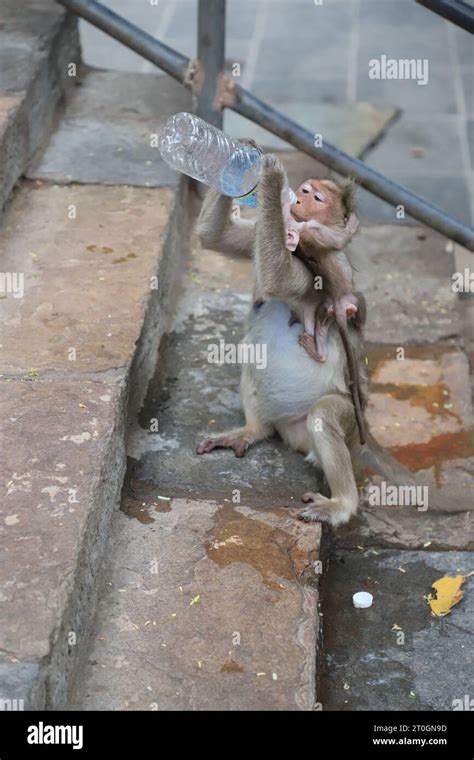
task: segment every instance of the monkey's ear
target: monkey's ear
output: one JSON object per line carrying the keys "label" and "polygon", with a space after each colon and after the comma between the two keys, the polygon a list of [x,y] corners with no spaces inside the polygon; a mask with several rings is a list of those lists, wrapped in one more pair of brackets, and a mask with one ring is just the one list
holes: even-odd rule
{"label": "monkey's ear", "polygon": [[355,197],[356,191],[356,184],[353,178],[346,178],[341,180],[339,184],[341,192],[341,199],[344,208],[346,219],[353,213],[355,213],[356,209]]}

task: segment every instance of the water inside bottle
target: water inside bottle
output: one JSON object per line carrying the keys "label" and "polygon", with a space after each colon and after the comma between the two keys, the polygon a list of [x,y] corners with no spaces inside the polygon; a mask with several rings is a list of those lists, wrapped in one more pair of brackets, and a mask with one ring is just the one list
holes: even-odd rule
{"label": "water inside bottle", "polygon": [[234,197],[245,195],[257,186],[260,167],[261,154],[258,150],[245,148],[245,150],[234,152],[222,169],[219,179],[221,188],[223,193]]}

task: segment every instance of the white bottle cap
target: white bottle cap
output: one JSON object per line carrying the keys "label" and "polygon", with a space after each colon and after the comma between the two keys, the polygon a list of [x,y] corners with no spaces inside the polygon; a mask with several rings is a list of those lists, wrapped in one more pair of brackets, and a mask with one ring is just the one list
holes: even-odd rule
{"label": "white bottle cap", "polygon": [[358,592],[353,595],[353,601],[354,607],[359,608],[368,608],[372,606],[373,600],[373,596],[368,592]]}

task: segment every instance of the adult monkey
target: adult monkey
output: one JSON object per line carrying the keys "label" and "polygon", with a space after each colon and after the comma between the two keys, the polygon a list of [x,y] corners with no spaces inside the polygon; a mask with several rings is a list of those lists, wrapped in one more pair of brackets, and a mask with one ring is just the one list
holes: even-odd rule
{"label": "adult monkey", "polygon": [[[257,280],[245,343],[267,345],[267,368],[261,371],[249,364],[242,365],[241,396],[246,422],[244,426],[206,439],[197,448],[197,454],[209,453],[216,448],[232,448],[236,456],[243,456],[250,445],[277,432],[290,448],[308,455],[309,460],[321,466],[330,488],[331,498],[309,492],[302,497],[309,504],[300,515],[303,520],[327,522],[334,526],[346,523],[357,510],[359,499],[353,468],[353,460],[361,460],[393,482],[411,486],[415,481],[409,472],[383,451],[371,435],[367,433],[368,446],[361,447],[358,440],[354,409],[348,389],[345,353],[336,325],[329,329],[327,337],[327,360],[323,363],[314,361],[298,342],[302,327],[291,319],[292,311],[287,299],[299,302],[312,276],[302,261],[288,252],[281,205],[281,190],[286,184],[286,174],[280,162],[273,157],[266,157],[259,186],[259,214],[257,222],[230,218],[232,199],[213,190],[208,191],[199,218],[197,231],[202,246],[225,253],[251,255],[254,249]],[[363,345],[358,346],[356,359],[359,365],[362,398],[367,399],[367,377]],[[464,511],[470,507],[453,508],[430,499],[430,506],[437,511]],[[341,266],[349,266],[344,254],[340,254]]]}

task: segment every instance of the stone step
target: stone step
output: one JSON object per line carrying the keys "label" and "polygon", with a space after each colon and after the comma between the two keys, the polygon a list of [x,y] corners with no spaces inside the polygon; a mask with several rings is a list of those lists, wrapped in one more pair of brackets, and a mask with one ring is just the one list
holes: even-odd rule
{"label": "stone step", "polygon": [[[33,681],[28,695],[20,673],[19,696],[35,707],[60,705],[68,677],[74,668],[76,646],[67,644],[70,633],[78,644],[92,607],[95,583],[112,513],[119,499],[125,468],[125,424],[127,412],[135,415],[157,357],[158,345],[172,307],[173,285],[180,261],[186,226],[185,193],[166,189],[83,186],[77,187],[22,187],[4,217],[5,270],[24,273],[24,296],[16,299],[11,293],[0,302],[2,347],[1,372],[2,393],[1,470],[6,489],[2,503],[2,532],[9,572],[2,585],[3,610],[7,621],[2,627],[3,672],[15,672],[17,661],[31,663]],[[71,222],[66,209],[76,206],[77,218]],[[149,287],[158,276],[159,290]]]}
{"label": "stone step", "polygon": [[[74,86],[77,69],[80,63],[80,50],[76,19],[52,0],[25,0],[21,4],[14,0],[3,0],[0,9],[0,212],[4,206],[14,185],[24,172],[34,153],[44,144],[52,130],[57,109],[66,95]],[[76,73],[70,67],[71,63],[76,69]]]}
{"label": "stone step", "polygon": [[[0,689],[1,697],[22,699],[26,708],[57,708],[63,705],[94,608],[97,581],[113,513],[119,503],[126,462],[127,417],[135,419],[156,363],[159,345],[173,310],[177,277],[187,245],[188,217],[187,181],[162,178],[159,187],[133,187],[113,177],[114,185],[79,184],[73,172],[68,185],[52,185],[42,179],[22,183],[2,219],[2,296],[0,300],[2,413],[0,468],[6,491],[1,501],[2,563],[9,570],[1,585],[3,621],[1,632]],[[170,90],[167,77],[155,78],[160,118],[189,106],[185,91]],[[137,120],[151,132],[157,121],[150,110],[146,83],[138,78],[133,89]],[[75,141],[61,143],[65,158],[74,166]],[[117,103],[123,90],[117,89]]]}
{"label": "stone step", "polygon": [[[321,529],[319,524],[305,525],[296,519],[296,510],[250,507],[245,497],[241,503],[178,497],[166,502],[158,498],[158,488],[137,485],[133,498],[126,499],[127,516],[122,512],[115,515],[108,562],[105,569],[106,586],[100,602],[85,666],[79,672],[72,710],[310,710],[315,708],[316,659],[319,630],[318,564]],[[168,487],[164,491],[172,496],[175,490]]]}
{"label": "stone step", "polygon": [[121,73],[84,68],[80,82],[69,98],[64,116],[45,150],[27,169],[28,178],[64,183],[72,182],[109,184],[126,184],[144,187],[176,186],[179,177],[161,158],[155,140],[150,139],[157,133],[168,116],[181,110],[191,110],[191,100],[188,92],[170,77],[151,74]]}

